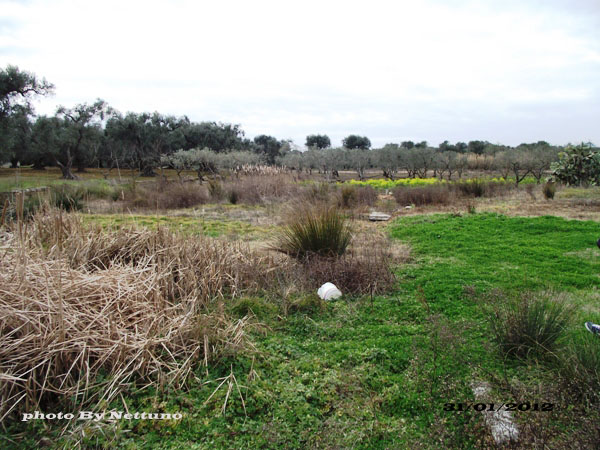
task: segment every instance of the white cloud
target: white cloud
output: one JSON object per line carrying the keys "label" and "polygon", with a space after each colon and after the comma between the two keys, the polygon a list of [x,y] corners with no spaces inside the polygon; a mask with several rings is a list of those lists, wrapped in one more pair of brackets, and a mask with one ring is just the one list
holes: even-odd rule
{"label": "white cloud", "polygon": [[[445,139],[485,139],[515,144],[529,140],[545,130],[557,144],[587,138],[600,142],[593,115],[599,108],[600,41],[597,29],[599,14],[591,2],[561,3],[438,1],[419,2],[310,0],[301,2],[261,1],[109,1],[97,2],[56,1],[0,2],[4,18],[0,23],[0,58],[45,77],[57,85],[57,96],[39,102],[39,112],[51,113],[57,105],[92,101],[99,96],[120,110],[155,111],[188,116],[194,120],[216,120],[241,123],[248,135],[267,133],[302,143],[306,135],[316,132],[328,133],[336,143],[348,132],[367,134],[375,145],[411,137],[436,143]],[[559,108],[552,113],[564,119],[560,133],[548,115],[548,108]],[[578,124],[570,123],[576,109]]]}

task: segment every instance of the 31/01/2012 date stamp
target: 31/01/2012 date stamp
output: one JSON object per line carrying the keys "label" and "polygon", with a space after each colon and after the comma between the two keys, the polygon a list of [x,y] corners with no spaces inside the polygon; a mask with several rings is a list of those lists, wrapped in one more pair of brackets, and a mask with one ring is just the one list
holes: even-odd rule
{"label": "31/01/2012 date stamp", "polygon": [[472,403],[466,402],[464,403],[445,403],[443,409],[444,411],[455,412],[462,412],[471,409],[481,412],[484,411],[519,411],[523,412],[530,411],[553,411],[556,406],[552,403],[532,403],[528,402],[514,403]]}

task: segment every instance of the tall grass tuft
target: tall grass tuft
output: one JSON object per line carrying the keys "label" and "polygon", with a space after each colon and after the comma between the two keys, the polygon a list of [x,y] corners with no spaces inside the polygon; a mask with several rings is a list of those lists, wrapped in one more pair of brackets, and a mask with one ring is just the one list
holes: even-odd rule
{"label": "tall grass tuft", "polygon": [[337,208],[317,207],[318,208],[303,207],[296,213],[291,218],[280,234],[273,248],[279,251],[299,259],[309,258],[314,255],[325,256],[340,256],[344,254],[352,238],[351,228],[346,217]]}
{"label": "tall grass tuft", "polygon": [[561,373],[569,388],[580,400],[591,403],[600,403],[600,338],[582,330],[580,334],[575,335],[565,347],[561,361]]}
{"label": "tall grass tuft", "polygon": [[522,295],[513,300],[509,300],[496,308],[491,318],[491,327],[496,341],[505,355],[513,357],[522,358],[556,356],[555,351],[559,340],[563,335],[571,312],[569,308],[550,298],[543,296]]}
{"label": "tall grass tuft", "polygon": [[340,200],[341,206],[345,208],[349,208],[353,205],[356,200],[357,194],[357,190],[355,186],[351,185],[342,185],[340,195]]}
{"label": "tall grass tuft", "polygon": [[544,197],[549,200],[554,199],[556,191],[556,187],[554,183],[550,181],[545,183],[542,190],[543,190]]}
{"label": "tall grass tuft", "polygon": [[82,189],[63,184],[64,185],[53,187],[51,197],[53,206],[55,206],[66,211],[77,211],[83,209],[83,201],[84,193]]}

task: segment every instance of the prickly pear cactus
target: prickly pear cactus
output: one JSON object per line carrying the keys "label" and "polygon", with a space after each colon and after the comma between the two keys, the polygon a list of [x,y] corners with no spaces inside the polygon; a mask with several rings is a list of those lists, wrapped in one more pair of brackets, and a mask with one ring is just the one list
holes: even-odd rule
{"label": "prickly pear cactus", "polygon": [[592,147],[591,143],[585,144],[583,143],[576,146],[569,145],[563,151],[559,153],[559,160],[551,164],[552,175],[552,179],[567,185],[600,185],[600,149]]}

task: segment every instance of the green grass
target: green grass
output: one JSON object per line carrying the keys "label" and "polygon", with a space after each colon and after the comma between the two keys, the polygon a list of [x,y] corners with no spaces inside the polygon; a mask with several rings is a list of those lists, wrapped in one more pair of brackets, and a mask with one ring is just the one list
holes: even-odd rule
{"label": "green grass", "polygon": [[[511,218],[490,213],[460,216],[440,215],[406,217],[389,224],[390,236],[412,245],[414,260],[398,269],[400,283],[394,295],[342,299],[312,310],[288,315],[277,314],[261,300],[253,299],[224,305],[233,314],[243,314],[253,307],[268,329],[260,328],[252,335],[258,352],[225,359],[209,370],[199,367],[188,391],[167,389],[162,393],[132,390],[124,400],[130,411],[179,411],[186,414],[180,423],[118,422],[115,441],[122,448],[351,448],[479,448],[484,445],[481,416],[475,412],[455,413],[442,411],[445,403],[473,401],[470,384],[476,378],[494,383],[497,402],[514,401],[514,392],[500,386],[505,379],[535,386],[522,400],[541,401],[539,387],[556,385],[555,369],[535,362],[505,361],[492,339],[485,296],[499,290],[515,296],[524,291],[551,291],[575,308],[569,330],[570,336],[585,337],[582,320],[600,321],[600,312],[588,307],[598,300],[597,290],[600,262],[594,242],[600,234],[600,223],[589,221],[570,221],[555,217]],[[560,404],[566,413],[548,415],[549,438],[568,440],[579,436],[581,430],[570,422],[578,404]],[[208,400],[218,385],[216,379],[228,376],[233,370],[245,402],[245,412],[236,387],[230,393],[224,415],[220,412],[227,394],[226,383]],[[515,413],[517,421],[528,422],[544,413]],[[86,439],[89,446],[96,442],[96,436],[109,447],[112,440],[97,433]],[[88,220],[105,221],[104,216],[89,216]],[[122,400],[111,406],[123,410]],[[154,223],[152,217],[133,216]],[[281,297],[271,301],[280,307]],[[36,447],[32,439],[23,445]],[[184,222],[191,218],[168,218]]]}
{"label": "green grass", "polygon": [[580,199],[600,199],[600,187],[591,186],[587,188],[579,187],[568,187],[561,190],[557,195],[560,198],[564,198],[571,199],[569,198]]}
{"label": "green grass", "polygon": [[246,238],[256,239],[260,237],[265,237],[270,232],[268,228],[255,226],[245,222],[232,220],[205,219],[196,217],[182,216],[146,215],[108,214],[82,214],[84,221],[91,224],[99,224],[105,228],[115,228],[131,226],[144,227],[151,229],[155,229],[158,227],[166,227],[173,231],[178,231],[189,234],[197,234],[213,237],[227,236],[231,237],[238,236],[243,236]]}
{"label": "green grass", "polygon": [[428,297],[435,298],[434,305],[441,308],[447,313],[453,313],[453,300],[460,297],[463,286],[473,286],[481,291],[498,288],[514,291],[547,289],[555,287],[565,290],[589,289],[597,285],[600,265],[596,259],[583,256],[577,253],[593,248],[600,234],[600,226],[597,222],[569,220],[548,216],[536,218],[513,218],[492,214],[477,214],[463,217],[440,215],[409,217],[393,225],[391,232],[395,238],[409,241],[427,263],[419,266],[405,276],[408,282],[414,285],[414,277],[422,284]]}

